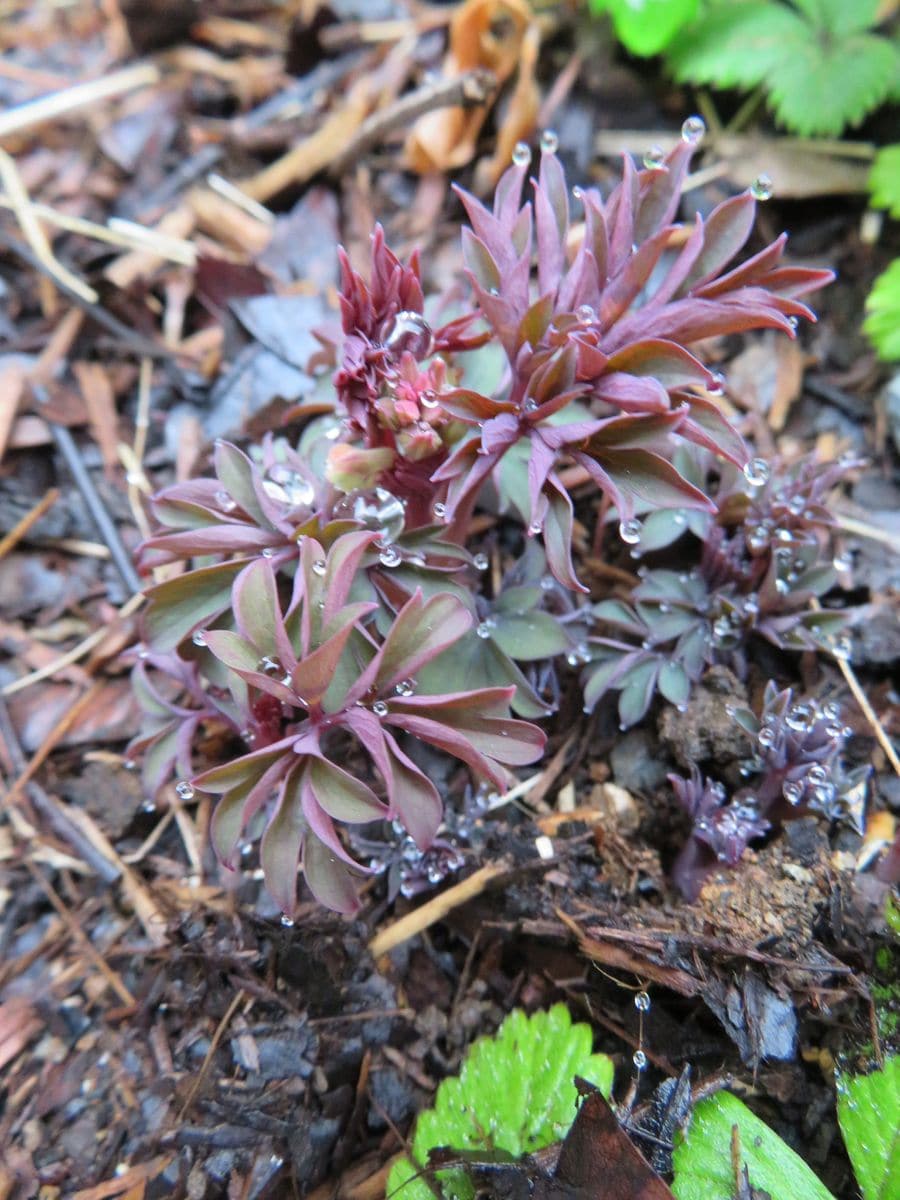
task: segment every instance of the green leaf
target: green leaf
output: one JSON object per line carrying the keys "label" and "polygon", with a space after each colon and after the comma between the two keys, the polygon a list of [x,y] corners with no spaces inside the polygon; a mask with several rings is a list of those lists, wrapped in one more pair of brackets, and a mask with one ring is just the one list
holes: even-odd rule
{"label": "green leaf", "polygon": [[884,147],[876,155],[869,178],[869,187],[871,194],[871,202],[874,207],[887,209],[893,218],[900,219],[900,143]]}
{"label": "green leaf", "polygon": [[900,258],[897,258],[876,280],[866,302],[867,315],[863,328],[874,345],[880,358],[885,361],[900,361]]}
{"label": "green leaf", "polygon": [[143,636],[148,645],[158,652],[172,651],[196,627],[209,622],[230,605],[233,580],[246,565],[246,561],[233,561],[197,569],[147,589],[149,603],[143,619]]}
{"label": "green leaf", "polygon": [[677,81],[713,84],[721,88],[738,87],[751,88],[759,84],[783,62],[785,45],[809,36],[809,28],[799,15],[784,5],[764,0],[747,0],[743,3],[718,6],[705,13],[702,20],[684,29],[668,48],[667,59]]}
{"label": "green leaf", "polygon": [[698,0],[591,0],[591,8],[596,13],[609,12],[618,38],[632,54],[648,57],[659,53],[683,26],[695,18],[698,8]]}
{"label": "green leaf", "polygon": [[889,1058],[882,1070],[848,1079],[842,1076],[838,1080],[838,1117],[846,1147],[864,1200],[891,1200],[900,1194],[900,1055]]}
{"label": "green leaf", "polygon": [[900,69],[900,53],[887,39],[869,34],[860,34],[823,44],[810,29],[805,43],[792,46],[790,58],[781,63],[768,80],[769,98],[777,119],[789,129],[802,136],[838,136],[847,125],[856,126],[871,111],[887,99]]}
{"label": "green leaf", "polygon": [[563,628],[551,614],[539,610],[521,613],[496,613],[492,637],[503,652],[519,661],[536,661],[567,652],[571,647],[571,643]]}
{"label": "green leaf", "polygon": [[[576,1115],[577,1093],[573,1080],[577,1074],[595,1084],[608,1098],[612,1084],[613,1066],[607,1055],[591,1053],[592,1034],[589,1025],[572,1023],[567,1007],[561,1004],[529,1017],[519,1009],[507,1018],[494,1038],[480,1038],[470,1049],[459,1076],[445,1080],[437,1090],[434,1107],[419,1115],[412,1150],[419,1167],[405,1159],[394,1164],[387,1184],[386,1196],[403,1186],[398,1200],[434,1200],[433,1192],[423,1178],[413,1178],[427,1162],[429,1150],[440,1144],[458,1149],[502,1149],[517,1157],[563,1139]],[[445,1195],[463,1200],[473,1200],[474,1190],[462,1171],[438,1172]]]}
{"label": "green leaf", "polygon": [[696,1105],[688,1132],[676,1147],[674,1158],[675,1177],[671,1188],[677,1200],[734,1200],[735,1192],[734,1170],[731,1155],[732,1128],[736,1126],[740,1136],[741,1162],[747,1166],[750,1186],[769,1193],[771,1200],[834,1200],[833,1196],[793,1150],[734,1095],[721,1091]]}
{"label": "green leaf", "polygon": [[669,65],[677,80],[711,84],[722,88],[763,86],[776,119],[800,136],[837,135],[848,124],[857,125],[869,112],[890,97],[900,71],[900,50],[887,38],[872,32],[877,20],[877,0],[849,4],[841,0],[793,0],[792,4],[760,0],[738,0],[734,3],[716,5],[674,39],[668,50]]}

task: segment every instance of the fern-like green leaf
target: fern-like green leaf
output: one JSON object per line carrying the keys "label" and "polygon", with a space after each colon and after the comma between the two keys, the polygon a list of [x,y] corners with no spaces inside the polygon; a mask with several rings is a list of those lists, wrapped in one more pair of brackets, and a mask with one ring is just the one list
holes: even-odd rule
{"label": "fern-like green leaf", "polygon": [[874,207],[887,209],[892,217],[900,220],[900,143],[880,148],[875,158],[870,175],[869,184],[871,195],[871,202]]}
{"label": "fern-like green leaf", "polygon": [[883,1069],[864,1076],[839,1080],[838,1117],[846,1147],[864,1200],[895,1200],[900,1194],[900,1056],[892,1056]]}
{"label": "fern-like green leaf", "polygon": [[697,21],[682,30],[668,47],[667,56],[671,70],[679,81],[709,84],[722,88],[763,86],[777,120],[795,133],[805,136],[839,134],[846,125],[856,125],[873,109],[890,97],[900,74],[900,50],[892,41],[871,31],[877,19],[877,0],[790,0],[719,0]]}
{"label": "fern-like green leaf", "polygon": [[656,55],[667,46],[677,32],[697,16],[699,0],[590,0],[590,8],[596,13],[608,12],[613,22],[616,35],[630,53],[644,57]]}
{"label": "fern-like green leaf", "polygon": [[[442,1145],[461,1150],[504,1150],[517,1157],[563,1139],[576,1115],[577,1093],[573,1080],[576,1074],[595,1084],[608,1097],[612,1088],[613,1064],[606,1055],[592,1053],[592,1033],[587,1024],[573,1024],[567,1008],[562,1003],[530,1017],[518,1009],[504,1021],[495,1037],[479,1039],[469,1051],[459,1076],[444,1080],[436,1093],[434,1107],[419,1114],[412,1150],[419,1167],[406,1158],[393,1164],[385,1195],[397,1194],[396,1200],[434,1200],[433,1192],[418,1175],[432,1148]],[[454,1200],[473,1200],[474,1189],[463,1171],[439,1171],[443,1192]]]}
{"label": "fern-like green leaf", "polygon": [[900,258],[898,258],[876,279],[866,303],[867,315],[863,328],[874,345],[880,358],[886,361],[900,361]]}

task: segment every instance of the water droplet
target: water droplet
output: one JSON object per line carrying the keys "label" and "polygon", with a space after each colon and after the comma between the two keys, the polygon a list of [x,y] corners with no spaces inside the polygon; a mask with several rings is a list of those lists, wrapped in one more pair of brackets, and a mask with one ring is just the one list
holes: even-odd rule
{"label": "water droplet", "polygon": [[774,187],[772,179],[766,173],[761,173],[754,181],[750,189],[751,194],[756,201],[764,202],[769,200],[773,196]]}
{"label": "water droplet", "polygon": [[528,533],[532,536],[538,536],[542,530],[542,523],[539,521],[532,521],[528,528]]}
{"label": "water droplet", "polygon": [[372,706],[372,712],[379,717],[383,717],[387,715],[389,710],[387,705],[384,701],[378,700]]}
{"label": "water droplet", "polygon": [[390,568],[396,567],[401,562],[401,555],[394,545],[389,544],[380,551],[379,560],[383,566]]}
{"label": "water droplet", "polygon": [[282,914],[280,918],[280,923],[283,927],[288,928],[294,927],[294,920],[286,914]]}
{"label": "water droplet", "polygon": [[433,506],[433,513],[436,519],[443,520],[446,515],[446,505],[442,502],[435,502]]}
{"label": "water droplet", "polygon": [[283,667],[277,658],[265,656],[260,659],[257,670],[269,676],[280,675],[283,673]]}
{"label": "water droplet", "polygon": [[489,565],[489,560],[487,554],[480,552],[474,556],[473,563],[475,567],[478,571],[486,571]]}
{"label": "water droplet", "polygon": [[554,154],[558,151],[559,141],[557,133],[551,129],[547,129],[542,134],[540,140],[540,148],[543,153],[550,154]]}
{"label": "water droplet", "polygon": [[583,304],[576,309],[575,315],[582,324],[593,324],[597,319],[597,315],[595,310],[591,305]]}
{"label": "water droplet", "polygon": [[852,654],[852,643],[849,635],[844,634],[834,638],[831,644],[831,651],[835,658],[845,661],[850,661]]}
{"label": "water droplet", "polygon": [[492,631],[496,624],[493,618],[489,618],[480,622],[476,629],[476,633],[479,638],[485,640],[491,637]]}
{"label": "water droplet", "polygon": [[828,781],[828,772],[825,767],[818,763],[812,765],[807,772],[807,778],[809,783],[813,786],[820,786],[824,784]]}
{"label": "water droplet", "polygon": [[318,576],[324,576],[327,569],[327,564],[325,559],[318,559],[313,562],[312,567],[313,572]]}
{"label": "water droplet", "polygon": [[683,122],[681,130],[681,134],[683,141],[690,145],[695,146],[701,142],[706,132],[706,126],[703,118],[698,115],[692,115]]}
{"label": "water droplet", "polygon": [[395,691],[398,696],[406,698],[412,696],[415,690],[414,684],[411,679],[402,680],[396,684]]}
{"label": "water droplet", "polygon": [[619,534],[622,540],[627,544],[634,545],[640,542],[642,527],[641,521],[636,518],[631,518],[620,523],[619,528]]}
{"label": "water droplet", "polygon": [[533,397],[529,397],[524,400],[522,407],[524,412],[531,413],[536,412],[539,406],[537,401]]}
{"label": "water droplet", "polygon": [[723,373],[717,371],[712,373],[712,377],[710,381],[706,386],[706,390],[710,395],[719,396],[723,394],[725,389],[725,377]]}
{"label": "water droplet", "polygon": [[205,635],[202,630],[198,630],[193,633],[192,638],[193,644],[199,647],[205,647],[207,644]]}
{"label": "water droplet", "polygon": [[382,541],[386,544],[395,540],[403,530],[405,519],[405,510],[402,500],[384,488],[378,487],[370,490],[352,492],[342,498],[334,507],[334,513],[336,517],[354,520],[366,529],[380,534]]}
{"label": "water droplet", "polygon": [[183,800],[187,801],[192,799],[194,795],[194,789],[188,781],[181,781],[176,786],[175,790],[177,795]]}
{"label": "water droplet", "polygon": [[831,700],[823,704],[821,710],[823,717],[830,721],[838,720],[841,716],[841,706],[835,701]]}
{"label": "water droplet", "polygon": [[787,595],[790,590],[790,585],[787,579],[775,579],[775,591],[780,595]]}
{"label": "water droplet", "polygon": [[853,566],[853,558],[851,552],[846,551],[836,554],[833,560],[833,566],[835,570],[841,573],[847,572],[851,570]]}
{"label": "water droplet", "polygon": [[546,592],[552,590],[555,585],[555,580],[551,574],[545,574],[540,581],[540,586],[542,590]]}
{"label": "water droplet", "polygon": [[768,463],[763,459],[759,457],[755,457],[750,459],[744,468],[744,475],[748,483],[755,487],[764,485],[770,477],[770,468]]}
{"label": "water droplet", "polygon": [[747,536],[747,541],[748,549],[753,553],[761,553],[768,547],[769,541],[769,534],[767,529],[760,525],[750,530]]}
{"label": "water droplet", "polygon": [[521,167],[526,167],[530,165],[532,156],[530,148],[526,142],[518,142],[515,146],[512,153],[512,161],[514,165]]}
{"label": "water droplet", "polygon": [[829,722],[825,727],[825,732],[828,737],[833,738],[839,738],[843,736],[844,732],[843,725],[839,722]]}
{"label": "water droplet", "polygon": [[432,410],[439,407],[439,401],[435,392],[430,390],[424,390],[419,395],[419,403],[422,408]]}
{"label": "water droplet", "polygon": [[730,620],[724,615],[720,615],[714,622],[712,628],[713,637],[716,641],[721,643],[730,637],[733,633],[733,629]]}
{"label": "water droplet", "polygon": [[804,790],[803,785],[797,781],[785,780],[782,790],[784,799],[793,806],[798,805],[802,799]]}
{"label": "water droplet", "polygon": [[226,490],[220,489],[215,492],[214,499],[221,511],[228,512],[234,511],[237,507],[236,503]]}
{"label": "water droplet", "polygon": [[416,360],[423,359],[431,353],[433,346],[433,334],[430,326],[421,314],[413,311],[400,311],[395,316],[384,336],[384,344],[398,357],[405,352],[411,353]]}
{"label": "water droplet", "polygon": [[777,739],[776,732],[771,728],[763,728],[759,731],[758,738],[759,745],[767,749],[771,748],[775,743]]}
{"label": "water droplet", "polygon": [[648,1012],[651,1006],[651,997],[644,991],[638,991],[634,998],[634,1007],[640,1012]]}
{"label": "water droplet", "polygon": [[299,472],[284,464],[276,464],[269,469],[262,483],[263,490],[269,498],[292,508],[310,506],[315,498],[315,489],[312,483]]}
{"label": "water droplet", "polygon": [[665,162],[665,152],[659,145],[653,145],[644,152],[643,157],[643,163],[644,167],[650,170],[656,170],[662,168]]}
{"label": "water droplet", "polygon": [[796,315],[792,315],[788,317],[788,324],[792,331],[796,332],[799,326],[799,319]]}
{"label": "water droplet", "polygon": [[647,1066],[647,1059],[646,1055],[642,1050],[638,1049],[634,1053],[632,1057],[633,1064],[638,1071],[642,1071]]}

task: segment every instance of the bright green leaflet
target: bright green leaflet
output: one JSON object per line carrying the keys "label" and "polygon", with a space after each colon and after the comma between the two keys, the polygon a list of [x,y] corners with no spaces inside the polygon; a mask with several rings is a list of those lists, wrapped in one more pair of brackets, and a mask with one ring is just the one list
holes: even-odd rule
{"label": "bright green leaflet", "polygon": [[732,1127],[736,1125],[740,1135],[742,1163],[747,1165],[750,1185],[769,1193],[772,1200],[836,1200],[803,1161],[786,1143],[735,1096],[726,1092],[721,1092],[697,1104],[687,1135],[677,1145],[674,1157],[675,1176],[672,1189],[677,1200],[734,1200],[735,1185],[731,1154]]}
{"label": "bright green leaflet", "polygon": [[880,358],[885,361],[900,361],[900,258],[894,260],[882,274],[877,277],[866,302],[867,315],[863,328],[875,347]]}
{"label": "bright green leaflet", "polygon": [[876,155],[870,174],[869,183],[871,202],[874,207],[887,209],[892,217],[900,220],[900,143],[881,148]]}
{"label": "bright green leaflet", "polygon": [[857,124],[871,111],[890,97],[900,75],[900,50],[896,44],[876,31],[878,0],[734,0],[714,0],[695,22],[678,32],[666,50],[669,64],[677,80],[711,84],[721,88],[762,86],[778,122],[801,136],[837,136],[845,126]]}
{"label": "bright green leaflet", "polygon": [[611,17],[617,37],[631,53],[645,57],[657,54],[669,43],[677,32],[696,17],[700,0],[590,0],[590,8],[597,14],[608,12]]}
{"label": "bright green leaflet", "polygon": [[[461,1149],[503,1149],[518,1157],[564,1138],[576,1114],[577,1092],[572,1079],[577,1075],[596,1085],[608,1098],[612,1087],[613,1063],[605,1054],[592,1054],[592,1033],[588,1024],[573,1024],[566,1005],[560,1004],[530,1017],[518,1009],[506,1019],[494,1038],[480,1038],[470,1049],[459,1076],[444,1080],[436,1093],[434,1107],[419,1114],[412,1151],[419,1164],[426,1165],[429,1150],[440,1145]],[[400,1189],[396,1200],[434,1200],[434,1195],[423,1178],[414,1178],[421,1170],[405,1158],[394,1165],[388,1180],[386,1197]],[[456,1200],[473,1200],[474,1190],[462,1171],[443,1171],[438,1173],[445,1195]]]}
{"label": "bright green leaflet", "polygon": [[883,1069],[867,1075],[853,1078],[838,1077],[838,1117],[847,1151],[853,1166],[857,1182],[865,1200],[895,1200],[900,1194],[900,1055],[888,1059]]}

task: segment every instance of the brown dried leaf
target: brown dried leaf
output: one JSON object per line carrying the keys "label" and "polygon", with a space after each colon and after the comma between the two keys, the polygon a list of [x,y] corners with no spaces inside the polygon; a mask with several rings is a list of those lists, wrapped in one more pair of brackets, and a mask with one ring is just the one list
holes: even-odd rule
{"label": "brown dried leaf", "polygon": [[[455,13],[450,28],[450,44],[442,72],[446,78],[453,78],[465,72],[477,69],[491,69],[501,86],[519,66],[526,32],[532,26],[533,16],[528,0],[466,0]],[[442,109],[423,115],[415,124],[406,143],[406,155],[411,168],[421,173],[458,168],[474,158],[477,138],[488,112],[487,105],[468,110],[461,107]],[[523,115],[531,103],[523,97],[528,90],[526,83],[517,111]]]}

